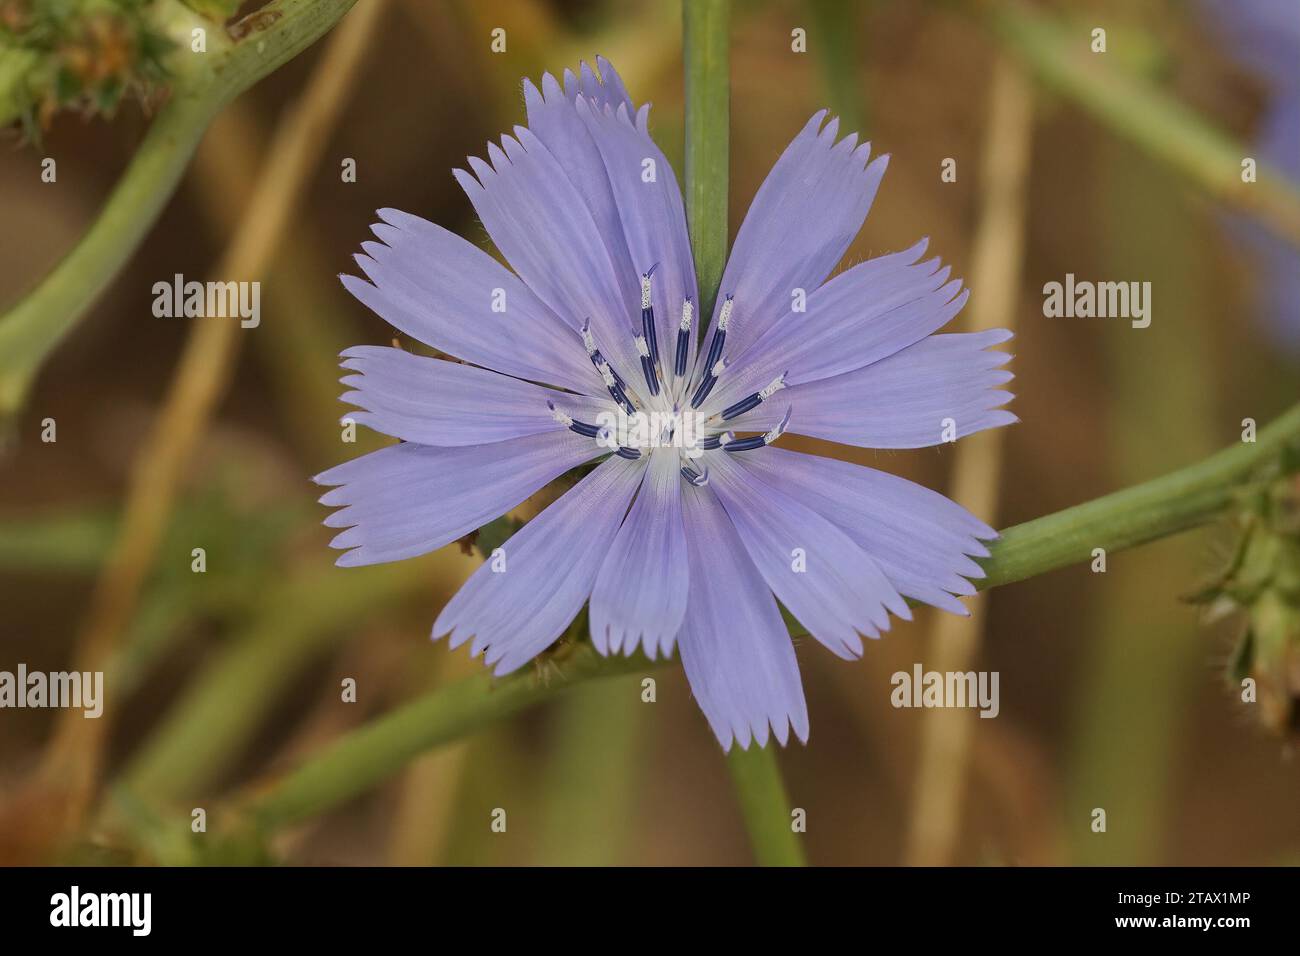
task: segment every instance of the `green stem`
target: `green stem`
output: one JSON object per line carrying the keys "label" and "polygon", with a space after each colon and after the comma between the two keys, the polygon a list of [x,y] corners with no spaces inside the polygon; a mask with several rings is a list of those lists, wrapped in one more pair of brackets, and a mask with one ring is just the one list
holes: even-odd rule
{"label": "green stem", "polygon": [[209,96],[177,88],[167,106],[157,116],[135,156],[96,221],[69,255],[28,295],[0,318],[0,419],[18,411],[41,364],[125,264],[169,198],[205,128],[221,105]]}
{"label": "green stem", "polygon": [[402,768],[409,760],[434,747],[473,732],[491,721],[505,718],[587,680],[652,669],[665,661],[649,662],[643,656],[602,658],[587,644],[561,665],[563,677],[547,682],[528,669],[499,680],[484,672],[421,697],[348,734],[260,794],[252,797],[244,807],[259,830],[268,831],[307,819],[364,791]]}
{"label": "green stem", "polygon": [[426,562],[408,562],[405,567],[373,568],[341,580],[334,567],[312,568],[295,574],[270,589],[250,628],[229,642],[181,698],[157,733],[134,755],[121,780],[128,790],[156,805],[204,793],[229,768],[258,727],[263,725],[280,691],[300,675],[305,662],[327,651],[362,618],[374,618],[375,608],[392,606],[413,594],[429,576]]}
{"label": "green stem", "polygon": [[609,866],[619,864],[629,847],[635,804],[645,788],[647,773],[644,759],[650,708],[643,700],[641,680],[634,674],[577,688],[559,708],[554,720],[553,744],[547,756],[540,789],[543,826],[535,844],[535,863],[547,866]]}
{"label": "green stem", "polygon": [[[729,98],[729,0],[688,0],[683,5],[685,80],[685,160],[687,217],[700,294],[701,316],[711,316],[726,257],[728,233]],[[754,745],[749,751],[733,747],[728,762],[754,853],[761,865],[803,865],[801,849],[789,825],[788,811],[774,750]]]}
{"label": "green stem", "polygon": [[[474,676],[428,694],[352,732],[244,802],[247,810],[264,829],[296,823],[367,790],[424,751],[507,717],[586,680],[649,669],[664,664],[637,658],[600,658],[589,645],[583,645],[564,666],[564,680],[547,686],[527,671],[496,681],[488,673]],[[1091,558],[1092,548],[1102,547],[1111,553],[1203,524],[1224,512],[1237,486],[1288,446],[1300,447],[1300,408],[1298,404],[1258,434],[1256,443],[1241,443],[1174,473],[1070,509],[1018,525],[1004,532],[983,564],[988,576],[977,583],[983,588],[1010,583]],[[755,846],[767,840],[766,832],[755,836]],[[788,812],[783,799],[773,804]]]}
{"label": "green stem", "polygon": [[1011,583],[1068,565],[1091,560],[1093,548],[1104,548],[1108,553],[1132,547],[1204,524],[1222,513],[1229,504],[1237,486],[1263,464],[1280,455],[1285,447],[1300,447],[1300,404],[1259,432],[1254,443],[1240,442],[1184,469],[1077,506],[1006,529],[991,547],[991,556],[981,562],[988,576],[975,583],[982,589]]}
{"label": "green stem", "polygon": [[78,509],[29,517],[25,516],[0,522],[0,571],[32,574],[43,572],[81,574],[97,570],[111,544],[119,521],[116,514],[97,509]]}
{"label": "green stem", "polygon": [[[274,0],[230,28],[239,41],[231,44],[218,36],[210,39],[208,53],[190,53],[188,31],[184,35],[185,47],[166,106],[157,115],[130,164],[97,219],[70,253],[25,297],[0,318],[0,422],[18,411],[42,363],[77,323],[129,259],[170,198],[211,118],[229,101],[313,43],[347,12],[356,0]],[[213,34],[220,29],[212,23],[195,19]],[[141,309],[149,301],[141,296]]]}
{"label": "green stem", "polygon": [[1206,190],[1212,198],[1253,216],[1293,244],[1300,246],[1300,190],[1281,176],[1262,167],[1254,184],[1241,181],[1242,160],[1254,152],[1202,120],[1196,112],[1135,76],[1114,67],[1105,54],[1092,54],[1087,30],[1067,31],[1048,17],[1014,0],[983,5],[994,33],[1047,86],[1072,99],[1115,132]]}
{"label": "green stem", "polygon": [[754,746],[744,750],[735,745],[728,754],[727,761],[756,861],[763,866],[801,866],[805,864],[803,848],[793,828],[793,818],[778,766],[774,747]]}
{"label": "green stem", "polygon": [[809,5],[816,33],[812,41],[820,63],[828,95],[828,104],[833,114],[840,116],[842,128],[859,131],[865,139],[867,131],[867,120],[861,79],[858,74],[859,57],[857,38],[858,21],[870,12],[871,4],[853,0],[811,0]]}
{"label": "green stem", "polygon": [[701,330],[711,317],[726,257],[728,238],[729,108],[729,0],[686,0],[683,5],[685,80],[685,166],[687,219],[699,287]]}

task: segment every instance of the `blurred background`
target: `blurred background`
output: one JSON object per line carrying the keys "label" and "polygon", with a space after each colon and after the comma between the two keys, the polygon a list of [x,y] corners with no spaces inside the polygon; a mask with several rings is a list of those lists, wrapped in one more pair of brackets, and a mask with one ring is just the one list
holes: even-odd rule
{"label": "blurred background", "polygon": [[[339,285],[380,206],[400,207],[488,245],[450,171],[525,116],[519,82],[602,54],[615,62],[636,102],[652,101],[651,130],[682,177],[682,15],[678,2],[361,0],[383,6],[291,219],[262,267],[262,324],[242,332],[229,388],[202,435],[108,676],[113,716],[99,753],[108,790],[185,813],[293,766],[303,755],[419,693],[479,670],[482,665],[427,639],[435,614],[481,559],[456,545],[402,565],[336,570],[311,474],[388,441],[372,434],[341,443],[337,352],[351,344],[389,344],[394,332]],[[1185,598],[1226,560],[1230,537],[1210,528],[1109,557],[1106,574],[1076,566],[990,592],[977,667],[1000,672],[1001,716],[969,720],[970,770],[946,860],[966,864],[1274,864],[1300,861],[1300,773],[1289,743],[1259,727],[1224,674],[1238,630],[1231,621],[1208,627]],[[1029,166],[1009,187],[1023,199],[1023,252],[1010,274],[1017,424],[1004,435],[994,524],[1004,528],[1167,472],[1240,440],[1242,418],[1266,423],[1297,399],[1298,363],[1261,309],[1263,281],[1229,216],[1179,176],[1028,75],[1034,101]],[[213,273],[236,233],[266,211],[250,203],[274,132],[310,81],[328,38],[241,96],[211,125],[180,187],[140,249],[44,369],[0,459],[0,670],[70,670],[132,473],[195,320],[155,318],[152,284],[172,278],[237,278]],[[744,864],[751,858],[724,760],[676,664],[657,671],[657,702],[641,703],[639,674],[589,684],[423,757],[378,788],[276,838],[274,858],[302,864]],[[984,199],[980,186],[998,44],[981,5],[881,0],[767,0],[733,5],[730,234],[780,151],[816,109],[829,105],[893,160],[849,262],[905,247],[920,238],[970,280]],[[792,805],[807,809],[806,849],[814,864],[895,864],[909,860],[924,711],[891,709],[889,675],[925,661],[936,616],[923,610],[846,664],[804,638],[797,647],[813,727],[810,742],[779,755]],[[128,97],[109,119],[58,112],[33,144],[12,131],[0,152],[0,309],[15,303],[85,232],[145,133],[153,106]],[[1193,3],[1114,0],[1037,7],[1086,46],[1094,26],[1108,29],[1108,66],[1141,75],[1244,144],[1258,139],[1272,92]],[[1042,286],[1065,277],[1153,282],[1153,324],[1139,331],[1122,320],[1044,318]],[[29,783],[55,730],[56,710],[0,711],[0,802]],[[824,447],[807,449],[847,457],[948,492],[958,447],[895,453]],[[92,829],[65,833],[64,858],[149,861],[149,849]],[[58,157],[58,183],[40,183],[44,156]],[[508,833],[488,829],[495,807],[509,809]],[[340,702],[340,680],[356,678],[358,702]],[[207,572],[191,572],[192,547],[206,549]],[[1107,809],[1107,833],[1090,830],[1094,807]],[[41,442],[43,419],[57,421],[57,442]],[[495,27],[508,31],[505,53],[490,50]],[[940,179],[944,159],[957,159],[956,182]],[[807,52],[792,51],[794,29],[806,30]],[[346,158],[356,161],[356,182],[340,181]]]}

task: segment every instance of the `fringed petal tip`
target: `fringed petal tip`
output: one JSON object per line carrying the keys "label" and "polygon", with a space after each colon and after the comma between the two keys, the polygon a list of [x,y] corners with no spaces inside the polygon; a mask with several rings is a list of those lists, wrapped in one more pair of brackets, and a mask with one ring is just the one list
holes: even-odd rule
{"label": "fringed petal tip", "polygon": [[840,116],[831,114],[830,109],[822,109],[815,113],[808,121],[795,140],[814,138],[825,147],[828,152],[836,151],[851,154],[859,163],[859,171],[868,171],[877,182],[882,177],[888,166],[892,154],[884,153],[871,158],[871,141],[856,142],[860,134],[855,130],[840,136]]}
{"label": "fringed petal tip", "polygon": [[581,97],[594,101],[602,105],[632,104],[623,81],[608,59],[598,54],[595,58],[595,70],[586,59],[580,61],[577,74],[570,68],[563,70],[562,81],[548,71],[542,74],[540,87],[530,78],[525,77],[522,82],[526,104],[530,106],[539,99],[549,105],[563,97],[571,104]]}
{"label": "fringed petal tip", "polygon": [[801,723],[784,715],[778,717],[774,716],[756,727],[741,725],[733,727],[715,721],[712,717],[707,718],[711,729],[725,753],[730,753],[734,743],[740,750],[748,752],[752,744],[760,749],[767,747],[772,738],[782,747],[789,746],[792,728],[796,740],[806,746],[809,738],[809,728],[805,718]]}

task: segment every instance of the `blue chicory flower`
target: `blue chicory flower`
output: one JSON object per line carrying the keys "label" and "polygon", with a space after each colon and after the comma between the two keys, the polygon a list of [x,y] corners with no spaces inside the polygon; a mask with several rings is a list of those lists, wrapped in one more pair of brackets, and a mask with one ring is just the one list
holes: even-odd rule
{"label": "blue chicory flower", "polygon": [[504,674],[525,664],[558,639],[589,603],[590,638],[599,653],[669,655],[676,645],[693,692],[722,746],[808,736],[808,717],[794,651],[777,599],[830,651],[850,660],[890,625],[890,613],[910,620],[906,597],[960,614],[994,530],[939,493],[861,465],[771,447],[784,431],[870,448],[917,448],[1016,421],[1005,409],[1008,353],[988,350],[1011,337],[1008,331],[936,335],[962,308],[968,295],[921,243],[866,261],[827,279],[862,226],[887,163],[819,111],[789,145],[763,184],[737,236],[707,336],[698,335],[697,286],[682,199],[672,168],[648,134],[648,105],[635,108],[613,66],[599,58],[596,66],[524,86],[529,122],[454,173],[511,270],[453,233],[407,213],[385,208],[356,261],[368,280],[343,275],[344,286],[395,328],[462,362],[419,356],[396,348],[361,346],[343,352],[354,420],[403,441],[318,475],[324,494],[343,567],[404,559],[439,548],[486,524],[566,472],[599,459],[597,467],[505,542],[502,561],[482,565],[442,611],[433,628]]}

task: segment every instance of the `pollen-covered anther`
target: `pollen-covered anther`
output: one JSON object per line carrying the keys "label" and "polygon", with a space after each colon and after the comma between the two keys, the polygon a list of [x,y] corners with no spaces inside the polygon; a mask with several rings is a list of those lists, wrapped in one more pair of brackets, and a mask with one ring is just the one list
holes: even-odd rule
{"label": "pollen-covered anther", "polygon": [[641,365],[648,390],[651,396],[658,396],[660,389],[655,360],[651,352],[649,344],[644,336],[637,335],[633,340],[637,351],[640,356]]}
{"label": "pollen-covered anther", "polygon": [[765,401],[778,391],[786,387],[786,377],[788,374],[788,370],[783,372],[763,389],[759,391],[758,395],[759,401]]}
{"label": "pollen-covered anther", "polygon": [[660,264],[656,263],[641,275],[641,297],[642,325],[643,335],[646,341],[652,363],[657,367],[660,359],[651,291],[651,279]]}
{"label": "pollen-covered anther", "polygon": [[553,401],[548,400],[547,404],[552,413],[553,418],[559,423],[567,427],[573,424],[573,419],[563,411],[558,409]]}
{"label": "pollen-covered anther", "polygon": [[683,466],[680,471],[682,477],[691,484],[697,487],[702,487],[708,483],[709,474],[706,466],[702,473],[688,466]]}
{"label": "pollen-covered anther", "polygon": [[607,389],[616,402],[630,415],[635,411],[635,407],[626,394],[622,380],[597,349],[591,353],[591,358]]}
{"label": "pollen-covered anther", "polygon": [[558,408],[553,401],[548,400],[547,404],[552,413],[553,418],[559,423],[565,426],[570,430],[584,437],[593,438],[598,438],[602,432],[602,428],[593,424],[581,422],[574,419],[566,413]]}
{"label": "pollen-covered anther", "polygon": [[596,366],[601,375],[606,387],[612,390],[618,385],[611,369],[607,362],[602,361]]}
{"label": "pollen-covered anther", "polygon": [[581,335],[584,346],[589,356],[594,356],[597,352],[594,337],[590,330],[590,318],[584,320],[581,330]]}
{"label": "pollen-covered anther", "polygon": [[731,316],[734,306],[734,295],[728,294],[725,299],[712,335],[708,352],[704,364],[705,369],[710,369],[721,357]]}
{"label": "pollen-covered anther", "polygon": [[728,366],[730,361],[726,358],[721,358],[706,370],[704,378],[692,399],[691,404],[692,408],[699,408],[711,392],[718,379]]}
{"label": "pollen-covered anther", "polygon": [[724,443],[721,447],[728,452],[739,452],[757,449],[775,443],[784,433],[788,425],[791,415],[792,407],[786,409],[786,411],[781,421],[773,428],[763,435],[754,436]]}
{"label": "pollen-covered anther", "polygon": [[677,335],[674,368],[674,375],[680,378],[686,375],[691,328],[693,320],[694,306],[692,299],[688,296],[683,302],[681,318]]}
{"label": "pollen-covered anther", "polygon": [[642,310],[647,310],[652,308],[651,286],[651,280],[654,270],[657,266],[652,266],[647,272],[641,275],[641,306]]}
{"label": "pollen-covered anther", "polygon": [[718,323],[718,331],[725,333],[727,331],[734,307],[734,295],[727,294],[719,314]]}
{"label": "pollen-covered anther", "polygon": [[778,391],[786,387],[785,381],[788,371],[783,373],[762,389],[731,405],[720,413],[720,418],[725,421],[734,418],[751,410],[765,401]]}

